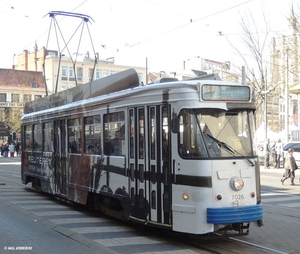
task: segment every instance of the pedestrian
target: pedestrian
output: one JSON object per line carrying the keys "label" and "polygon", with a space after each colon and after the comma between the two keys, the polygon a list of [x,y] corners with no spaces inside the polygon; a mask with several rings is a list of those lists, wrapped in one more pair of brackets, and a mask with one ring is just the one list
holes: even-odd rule
{"label": "pedestrian", "polygon": [[264,163],[265,168],[269,168],[270,166],[270,151],[271,153],[270,144],[270,139],[268,138],[267,137],[264,147],[265,158]]}
{"label": "pedestrian", "polygon": [[10,155],[10,157],[14,157],[15,151],[15,147],[13,143],[11,143],[9,147]]}
{"label": "pedestrian", "polygon": [[17,143],[15,149],[17,158],[19,155],[19,145],[20,147],[19,143]]}
{"label": "pedestrian", "polygon": [[8,157],[9,148],[7,143],[5,143],[4,148],[4,157]]}
{"label": "pedestrian", "polygon": [[283,145],[280,138],[279,138],[277,142],[275,147],[276,153],[276,166],[274,167],[279,168],[280,168],[280,159],[282,155],[283,151]]}
{"label": "pedestrian", "polygon": [[294,182],[295,174],[295,170],[298,168],[295,160],[293,156],[294,149],[293,148],[289,148],[288,151],[285,161],[284,167],[285,169],[284,178],[281,179],[282,185],[284,185],[284,181],[289,178],[291,179],[291,185],[295,185]]}

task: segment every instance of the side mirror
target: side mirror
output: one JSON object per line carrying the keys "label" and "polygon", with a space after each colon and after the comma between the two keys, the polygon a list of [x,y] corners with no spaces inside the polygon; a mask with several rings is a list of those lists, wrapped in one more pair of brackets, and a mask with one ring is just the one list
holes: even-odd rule
{"label": "side mirror", "polygon": [[171,122],[171,128],[173,133],[179,133],[180,131],[180,126],[179,119],[178,117],[174,117]]}

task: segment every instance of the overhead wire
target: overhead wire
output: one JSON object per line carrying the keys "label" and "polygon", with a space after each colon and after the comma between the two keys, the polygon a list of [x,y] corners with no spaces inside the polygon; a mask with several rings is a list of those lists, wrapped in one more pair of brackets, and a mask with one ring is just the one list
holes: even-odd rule
{"label": "overhead wire", "polygon": [[[241,6],[249,3],[255,0],[249,0],[227,8],[196,19],[190,18],[185,16],[161,5],[157,4],[150,0],[144,0],[147,2],[165,10],[178,16],[188,19],[188,21],[183,24],[153,36],[145,39],[139,42],[129,44],[117,45],[112,46],[108,45],[105,46],[105,49],[115,49],[117,52],[128,49],[128,47],[136,47],[136,46],[148,44],[158,38],[178,30],[206,19],[212,17]],[[6,1],[0,0],[3,3],[13,10],[17,12],[16,16],[17,15],[23,16],[27,18],[33,19],[34,18],[29,15],[27,15],[22,12],[17,8],[19,7],[12,6],[8,3]],[[80,4],[70,11],[74,11],[89,1],[87,0],[83,0]],[[34,41],[35,41],[44,35],[48,30],[41,35],[37,37]],[[30,44],[25,47],[26,48],[34,42],[31,42]],[[65,17],[63,17],[57,22],[59,22]],[[231,33],[232,34],[227,34],[227,36],[231,35],[235,35]],[[215,36],[219,36],[216,32]],[[198,38],[203,38],[203,36],[201,36]]]}
{"label": "overhead wire", "polygon": [[[137,42],[128,46],[132,47],[142,45],[150,41],[163,36],[170,33],[180,29],[187,26],[203,20],[214,16],[222,13],[233,9],[249,3],[255,0],[249,0],[244,2],[230,7],[213,13],[203,17],[196,19],[195,20],[190,18],[189,21],[179,26],[173,28],[169,30],[151,37],[140,42]],[[120,48],[122,48],[122,47],[120,47],[116,49],[118,50],[116,51],[120,51]],[[144,0],[151,3],[154,3],[148,0]],[[160,7],[165,9],[164,7],[160,6]],[[156,4],[155,4],[155,5],[159,6]],[[127,47],[123,47],[124,48],[126,48]]]}
{"label": "overhead wire", "polygon": [[[1,0],[0,0],[3,4],[9,7],[14,12],[18,12],[16,13],[6,13],[10,15],[15,15],[26,18],[31,19],[38,22],[41,22],[41,20],[35,18],[19,10],[18,6],[13,6],[5,1]],[[36,43],[37,39],[38,39],[45,35],[50,30],[46,30],[46,31],[41,34],[42,35],[37,36],[34,40],[24,47],[23,46],[22,50],[18,50],[18,52],[23,52],[24,48],[26,49],[27,48],[31,45],[33,44],[31,43]],[[83,0],[81,3],[71,10],[71,12],[73,12],[87,2],[89,0]],[[65,17],[63,17],[57,22],[61,22]],[[11,57],[10,59],[5,62],[7,62],[11,61]],[[4,13],[2,8],[2,10],[0,12]]]}

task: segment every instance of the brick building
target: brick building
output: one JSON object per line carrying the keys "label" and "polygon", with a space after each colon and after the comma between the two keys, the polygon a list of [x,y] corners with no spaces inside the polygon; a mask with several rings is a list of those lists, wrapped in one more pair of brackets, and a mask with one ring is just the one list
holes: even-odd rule
{"label": "brick building", "polygon": [[7,139],[6,132],[10,133],[12,131],[20,132],[20,118],[23,112],[25,102],[33,100],[41,97],[46,94],[45,89],[45,85],[44,78],[42,72],[29,71],[25,71],[9,69],[0,69],[0,121],[3,122],[7,132],[3,131],[0,134],[3,133],[0,137],[0,143]]}

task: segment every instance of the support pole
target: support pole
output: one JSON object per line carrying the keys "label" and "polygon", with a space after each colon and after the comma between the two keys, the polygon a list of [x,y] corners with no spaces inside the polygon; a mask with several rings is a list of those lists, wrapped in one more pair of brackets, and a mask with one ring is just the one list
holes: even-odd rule
{"label": "support pole", "polygon": [[287,54],[287,58],[286,73],[286,81],[285,98],[285,107],[286,105],[285,113],[286,111],[285,118],[285,126],[286,132],[285,141],[286,143],[289,142],[289,93],[288,76],[288,49],[286,53]]}

